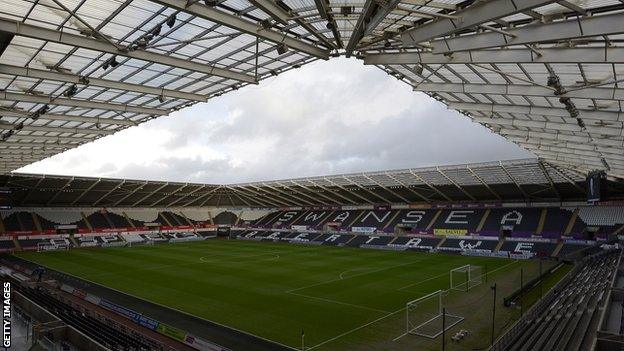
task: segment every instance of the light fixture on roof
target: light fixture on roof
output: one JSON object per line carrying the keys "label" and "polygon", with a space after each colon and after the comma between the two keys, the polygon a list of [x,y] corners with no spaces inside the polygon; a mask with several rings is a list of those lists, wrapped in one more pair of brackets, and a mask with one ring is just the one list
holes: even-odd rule
{"label": "light fixture on roof", "polygon": [[326,24],[326,28],[330,30],[334,29],[335,26],[334,25],[331,19],[331,17]]}
{"label": "light fixture on roof", "polygon": [[260,21],[260,25],[265,29],[270,29],[272,26],[271,21],[268,19],[264,19]]}
{"label": "light fixture on roof", "polygon": [[415,66],[414,64],[413,70],[417,75],[421,75],[423,73],[424,67],[422,65],[418,64],[416,64]]}
{"label": "light fixture on roof", "polygon": [[277,51],[279,55],[281,55],[285,54],[288,50],[287,46],[285,44],[281,43],[277,45],[276,50]]}
{"label": "light fixture on roof", "polygon": [[348,15],[352,14],[353,10],[353,7],[349,6],[342,6],[340,10],[342,15],[344,16],[348,16]]}
{"label": "light fixture on roof", "polygon": [[386,40],[384,43],[384,47],[387,48],[389,48],[391,45],[390,41]]}
{"label": "light fixture on roof", "polygon": [[217,0],[206,0],[204,1],[207,6],[213,7],[217,6],[218,2]]}
{"label": "light fixture on roof", "polygon": [[158,99],[160,103],[164,103],[165,102],[165,98],[164,95],[160,95],[159,94]]}
{"label": "light fixture on roof", "polygon": [[114,56],[109,60],[110,62],[110,66],[114,68],[118,66],[119,64],[119,63],[116,58],[116,56]]}
{"label": "light fixture on roof", "polygon": [[175,13],[173,14],[167,18],[166,23],[166,25],[170,28],[172,28],[175,24],[177,18]]}
{"label": "light fixture on roof", "polygon": [[585,129],[585,125],[584,121],[580,118],[577,118],[577,123],[580,128]]}
{"label": "light fixture on roof", "polygon": [[46,114],[49,110],[50,109],[48,105],[45,105],[35,112],[30,116],[33,120],[37,120],[41,115]]}
{"label": "light fixture on roof", "polygon": [[77,93],[78,89],[76,85],[77,84],[73,84],[64,92],[64,96],[68,97],[72,97]]}
{"label": "light fixture on roof", "polygon": [[276,76],[278,75],[276,71],[274,70],[270,70],[269,72],[272,76]]}
{"label": "light fixture on roof", "polygon": [[151,32],[154,36],[158,36],[161,33],[162,27],[160,24],[156,26]]}

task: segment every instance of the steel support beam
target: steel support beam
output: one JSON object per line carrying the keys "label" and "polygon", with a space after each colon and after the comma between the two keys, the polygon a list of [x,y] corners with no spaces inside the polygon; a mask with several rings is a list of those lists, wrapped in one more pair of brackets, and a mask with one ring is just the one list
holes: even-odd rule
{"label": "steel support beam", "polygon": [[272,0],[250,0],[251,3],[258,8],[270,16],[275,20],[283,24],[284,25],[288,25],[288,21],[292,18],[292,16]]}
{"label": "steel support beam", "polygon": [[[86,134],[103,135],[110,135],[116,132],[115,130],[101,129],[102,130],[96,129],[59,127],[39,126],[29,125],[25,125],[19,130],[34,132],[41,132],[48,133],[46,132],[59,133]],[[6,130],[13,129],[17,126],[15,124],[2,121],[0,121],[0,129],[4,129]]]}
{"label": "steel support beam", "polygon": [[42,70],[26,67],[27,68],[4,64],[0,64],[0,74],[12,75],[47,80],[52,80],[60,82],[105,88],[133,92],[143,94],[148,94],[178,99],[183,99],[191,101],[203,102],[207,101],[207,97],[203,95],[143,85],[91,77],[86,77],[73,74]]}
{"label": "steel support beam", "polygon": [[529,49],[513,49],[479,50],[454,53],[450,55],[438,55],[430,53],[411,52],[368,54],[364,57],[364,65],[379,65],[424,64],[510,64],[533,63],[569,63],[573,64],[584,63],[624,63],[624,47],[577,47],[575,48],[557,48],[539,49],[539,54]]}
{"label": "steel support beam", "polygon": [[[565,108],[539,107],[535,106],[519,105],[492,104],[478,103],[471,103],[451,102],[447,104],[449,108],[464,111],[479,111],[487,114],[498,113],[505,113],[531,115],[549,116],[573,119]],[[624,112],[606,111],[579,110],[579,118],[593,120],[615,122],[624,122]],[[621,124],[616,123],[616,126],[621,126]]]}
{"label": "steel support beam", "polygon": [[469,198],[474,201],[476,201],[476,198],[465,190],[465,189],[448,176],[438,167],[436,167],[437,172],[443,176],[443,177],[449,181],[449,183],[453,185],[465,195]]}
{"label": "steel support beam", "polygon": [[[554,97],[558,98],[562,96],[573,98],[577,98],[607,100],[624,100],[624,88],[605,88],[601,87],[573,90],[561,95],[555,95],[553,90],[535,85],[501,84],[483,84],[461,83],[444,83],[422,82],[417,84],[415,90],[420,91],[443,93],[485,94],[492,94],[522,96]],[[574,89],[579,87],[570,87]]]}
{"label": "steel support beam", "polygon": [[[0,31],[22,36],[96,51],[118,55],[154,63],[188,70],[253,84],[257,84],[256,78],[248,75],[216,67],[211,65],[149,51],[141,50],[122,50],[107,42],[78,35],[46,28],[31,25],[16,21],[5,19],[0,19]],[[193,6],[206,6],[194,4]]]}
{"label": "steel support beam", "polygon": [[[39,116],[39,119],[48,120],[55,120],[71,122],[91,123],[98,124],[118,125],[127,126],[135,126],[139,123],[126,119],[119,119],[100,117],[91,117],[70,115],[58,114],[50,114],[46,113]],[[34,113],[26,112],[21,110],[0,108],[0,115],[5,116],[26,118],[30,118]]]}
{"label": "steel support beam", "polygon": [[619,34],[624,33],[624,13],[576,18],[569,20],[540,24],[534,24],[512,29],[504,29],[505,34],[494,32],[486,32],[482,33],[435,40],[431,42],[433,54],[442,54],[461,51],[474,50],[515,45],[523,45],[544,42],[556,42],[564,40]]}
{"label": "steel support beam", "polygon": [[74,147],[78,145],[70,143],[83,142],[88,142],[96,140],[96,138],[79,137],[75,136],[69,137],[49,136],[41,135],[26,135],[18,133],[13,135],[9,138],[9,141],[21,140],[44,141],[50,141],[55,142],[59,145],[62,143],[66,143],[70,146]]}
{"label": "steel support beam", "polygon": [[82,100],[57,97],[44,96],[15,93],[0,91],[0,100],[15,101],[43,104],[66,106],[84,108],[106,110],[151,115],[165,115],[169,114],[169,111],[162,109],[145,107],[133,106],[122,104]]}
{"label": "steel support beam", "polygon": [[101,178],[99,178],[95,181],[88,187],[77,197],[72,201],[70,205],[72,206],[74,205],[81,199],[90,191],[101,182]]}
{"label": "steel support beam", "polygon": [[618,148],[624,147],[624,142],[622,138],[608,138],[592,139],[587,136],[572,135],[570,134],[561,132],[557,133],[552,133],[520,130],[516,129],[510,129],[502,127],[497,130],[496,132],[506,137],[515,137],[519,140],[527,140],[531,139],[538,140],[543,140],[561,142],[566,142],[592,144],[599,146],[615,147]]}
{"label": "steel support beam", "polygon": [[576,122],[570,123],[523,120],[522,119],[479,117],[472,117],[473,121],[484,124],[495,125],[499,125],[509,127],[521,127],[537,129],[546,129],[554,132],[565,131],[577,133],[581,133],[585,132],[597,135],[620,136],[624,136],[624,126],[622,122],[617,122],[610,126],[597,126],[589,124],[585,124],[585,129],[581,128]]}
{"label": "steel support beam", "polygon": [[401,34],[401,38],[405,46],[410,46],[435,38],[480,25],[494,20],[555,2],[555,0],[492,0],[486,1],[476,2],[472,5],[464,9],[452,13],[458,19],[440,18],[408,30]]}
{"label": "steel support beam", "polygon": [[196,2],[191,3],[185,0],[151,0],[152,2],[178,10],[231,28],[275,43],[282,43],[291,48],[309,54],[318,58],[329,59],[329,52],[316,46],[288,36],[284,33],[264,28],[258,24],[241,18],[242,17],[220,11],[216,8],[203,5],[202,3]]}
{"label": "steel support beam", "polygon": [[445,194],[440,190],[435,187],[435,186],[428,182],[414,171],[413,170],[409,170],[410,174],[415,177],[419,181],[424,184],[436,193],[448,201],[454,201],[450,197]]}

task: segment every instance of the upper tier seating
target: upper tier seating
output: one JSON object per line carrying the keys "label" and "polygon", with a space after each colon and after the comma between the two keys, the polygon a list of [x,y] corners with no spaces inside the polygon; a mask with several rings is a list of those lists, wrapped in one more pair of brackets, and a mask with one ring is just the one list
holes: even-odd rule
{"label": "upper tier seating", "polygon": [[99,212],[95,212],[95,213],[90,214],[87,218],[89,222],[94,229],[99,228],[105,228],[112,229],[108,221],[103,214]]}
{"label": "upper tier seating", "polygon": [[48,220],[37,214],[35,214],[40,224],[42,230],[54,230],[56,225],[56,224]]}
{"label": "upper tier seating", "polygon": [[237,222],[238,218],[236,214],[232,212],[226,211],[219,213],[218,215],[213,218],[213,223],[216,225],[233,225]]}
{"label": "upper tier seating", "polygon": [[315,229],[319,229],[319,226],[322,222],[324,220],[331,215],[335,211],[329,210],[316,210],[312,211],[307,211],[304,215],[299,217],[292,225],[306,226]]}
{"label": "upper tier seating", "polygon": [[469,233],[474,233],[476,230],[486,210],[472,209],[451,209],[449,210],[443,210],[437,218],[433,226],[434,229],[458,229],[465,230]]}
{"label": "upper tier seating", "polygon": [[109,212],[107,212],[105,216],[107,217],[114,228],[125,228],[130,227],[130,223],[122,216],[115,213]]}
{"label": "upper tier seating", "polygon": [[514,236],[523,236],[527,237],[532,235],[537,231],[542,208],[494,208],[489,210],[491,211],[485,221],[484,225],[480,232],[481,235],[491,235],[496,236],[501,232],[501,228],[506,227],[512,228]]}
{"label": "upper tier seating", "polygon": [[0,252],[6,251],[10,251],[14,249],[15,249],[14,243],[11,237],[0,237]]}
{"label": "upper tier seating", "polygon": [[15,212],[4,218],[3,219],[4,224],[6,232],[7,231],[20,231],[24,230],[21,225],[21,222],[18,216],[21,212]]}
{"label": "upper tier seating", "polygon": [[171,223],[175,226],[188,226],[189,222],[184,217],[179,214],[172,212],[165,212]]}
{"label": "upper tier seating", "polygon": [[392,211],[390,210],[369,210],[363,212],[359,217],[351,221],[350,226],[353,227],[372,227],[376,228],[380,230],[384,228],[394,217],[398,212],[397,210]]}
{"label": "upper tier seating", "polygon": [[394,218],[390,223],[388,227],[394,229],[398,225],[412,228],[418,230],[425,230],[437,212],[437,210],[431,209],[412,209],[410,210],[401,210]]}
{"label": "upper tier seating", "polygon": [[561,236],[564,232],[572,216],[572,212],[567,210],[553,207],[547,209],[547,214],[542,231],[541,235],[542,237],[557,238]]}

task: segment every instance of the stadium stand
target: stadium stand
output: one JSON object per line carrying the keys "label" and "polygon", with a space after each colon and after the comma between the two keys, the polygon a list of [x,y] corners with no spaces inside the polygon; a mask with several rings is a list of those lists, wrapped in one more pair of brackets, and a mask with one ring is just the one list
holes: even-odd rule
{"label": "stadium stand", "polygon": [[452,209],[450,210],[445,210],[441,211],[433,225],[434,230],[439,229],[445,230],[446,229],[452,229],[463,230],[466,234],[475,232],[486,210],[472,209]]}
{"label": "stadium stand", "polygon": [[10,252],[14,250],[15,250],[15,245],[12,238],[4,237],[0,237],[0,252]]}
{"label": "stadium stand", "polygon": [[321,229],[320,225],[324,220],[326,218],[330,216],[335,211],[329,210],[314,210],[312,211],[308,211],[297,219],[297,220],[293,222],[293,225],[305,227],[311,229]]}
{"label": "stadium stand", "polygon": [[22,212],[14,212],[3,218],[3,219],[5,230],[9,232],[14,231],[23,231],[23,228],[19,219],[19,214]]}
{"label": "stadium stand", "polygon": [[465,239],[453,238],[447,237],[438,247],[439,250],[444,251],[456,252],[469,251],[473,251],[492,252],[496,247],[498,240],[494,240],[490,238],[474,239]]}
{"label": "stadium stand", "polygon": [[111,228],[125,228],[130,227],[130,223],[123,217],[115,213],[109,212],[107,212],[103,214],[108,220],[111,226]]}
{"label": "stadium stand", "polygon": [[383,230],[388,223],[397,215],[398,211],[384,210],[374,210],[370,211],[364,211],[357,217],[353,215],[350,217],[355,218],[350,224],[352,231],[361,231],[357,229],[359,228],[366,232],[370,230]]}
{"label": "stadium stand", "polygon": [[438,247],[443,238],[439,237],[398,237],[387,246],[389,246],[406,250],[410,250],[425,251],[433,250]]}
{"label": "stadium stand", "polygon": [[506,252],[512,254],[519,254],[528,253],[533,256],[540,257],[550,257],[554,252],[558,244],[556,242],[546,241],[534,241],[511,239],[507,239],[509,240],[505,240],[499,250],[499,252]]}
{"label": "stadium stand", "polygon": [[228,211],[225,211],[218,214],[218,215],[213,218],[213,224],[218,225],[235,225],[238,220],[238,218],[236,214],[232,212]]}
{"label": "stadium stand", "polygon": [[597,253],[587,257],[580,261],[571,273],[523,316],[494,346],[492,350],[526,351],[531,350],[588,350],[592,348],[597,327],[605,301],[607,290],[611,287],[619,262],[621,254],[621,249],[613,249]]}
{"label": "stadium stand", "polygon": [[94,228],[101,228],[112,229],[112,225],[105,216],[102,212],[95,212],[86,217],[86,219],[93,229]]}
{"label": "stadium stand", "polygon": [[401,227],[406,228],[406,231],[422,231],[426,230],[430,222],[431,222],[438,211],[433,209],[418,209],[416,210],[403,210],[399,211],[398,215],[389,223],[389,228],[394,229],[398,226]]}
{"label": "stadium stand", "polygon": [[526,237],[530,236],[536,232],[538,228],[538,225],[542,209],[538,208],[495,208],[490,210],[489,214],[481,231],[480,232],[481,235],[493,236],[497,236],[504,230],[508,230],[510,235],[521,237]]}
{"label": "stadium stand", "polygon": [[112,320],[103,321],[79,310],[66,303],[59,300],[42,288],[31,288],[22,286],[17,284],[19,292],[34,302],[47,309],[66,323],[76,328],[103,345],[113,350],[133,350],[137,351],[148,350],[164,350],[163,345],[146,338],[139,334],[130,334],[125,327],[115,324]]}

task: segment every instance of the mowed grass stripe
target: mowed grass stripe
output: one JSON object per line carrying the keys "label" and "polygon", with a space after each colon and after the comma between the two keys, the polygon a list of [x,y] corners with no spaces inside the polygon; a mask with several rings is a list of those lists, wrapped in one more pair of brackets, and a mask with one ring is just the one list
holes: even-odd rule
{"label": "mowed grass stripe", "polygon": [[[68,252],[22,253],[18,255],[41,264],[165,305],[295,347],[299,346],[301,329],[306,329],[306,338],[312,346],[382,317],[385,311],[395,311],[423,293],[448,288],[448,278],[431,280],[418,286],[418,292],[399,290],[404,286],[446,273],[452,268],[468,263],[498,265],[511,262],[507,260],[428,254],[409,252],[393,252],[347,248],[302,246],[282,243],[216,240],[200,242],[127,248],[89,249],[72,250]],[[341,278],[339,274],[352,271]],[[288,294],[289,290],[301,295]]]}

